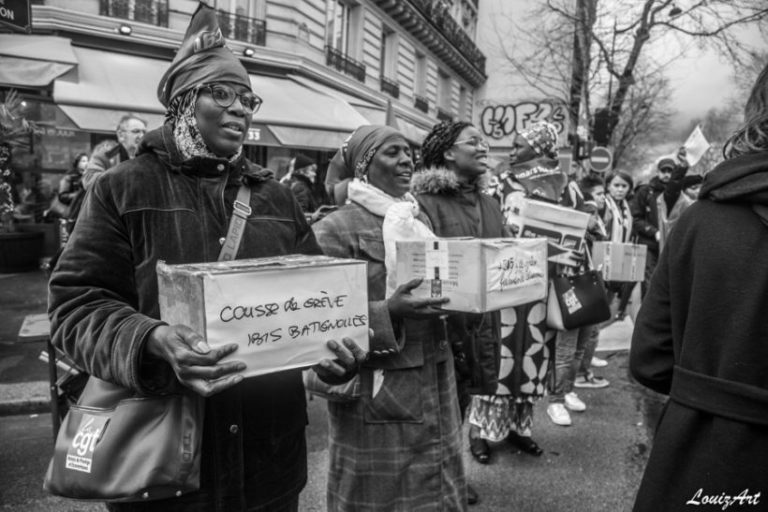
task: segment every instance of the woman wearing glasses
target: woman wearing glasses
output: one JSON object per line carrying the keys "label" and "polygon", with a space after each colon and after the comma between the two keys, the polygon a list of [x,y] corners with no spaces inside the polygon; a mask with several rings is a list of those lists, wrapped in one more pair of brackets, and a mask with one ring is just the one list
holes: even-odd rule
{"label": "woman wearing glasses", "polygon": [[[508,235],[498,202],[486,193],[488,164],[488,144],[481,132],[469,122],[443,122],[433,127],[422,145],[423,170],[414,176],[412,188],[424,212],[431,222],[435,234],[440,237],[470,236],[480,238],[502,237]],[[452,314],[445,319],[449,325],[447,330],[454,352],[456,362],[459,403],[463,415],[470,401],[470,394],[491,394],[496,392],[499,370],[500,326],[498,313],[485,314]],[[476,501],[474,491],[470,489],[470,499]]]}
{"label": "woman wearing glasses", "polygon": [[[213,9],[201,4],[192,19],[183,44],[157,90],[159,99],[168,110],[164,126],[145,135],[136,157],[108,171],[92,184],[73,232],[51,277],[49,300],[53,342],[90,374],[141,394],[166,394],[186,389],[206,398],[200,461],[200,489],[175,498],[135,503],[109,503],[110,511],[298,511],[299,495],[307,480],[305,429],[307,421],[305,394],[300,369],[244,379],[242,362],[220,360],[238,349],[235,343],[213,348],[189,326],[165,324],[160,320],[156,264],[160,260],[173,264],[217,261],[221,250],[242,184],[250,192],[250,209],[235,258],[251,258],[321,252],[299,206],[290,191],[273,180],[271,172],[248,162],[241,151],[253,114],[262,102],[250,89],[250,77],[237,58],[224,46]],[[365,354],[349,340],[327,343],[338,359],[324,361],[316,373],[325,380],[348,380]]]}

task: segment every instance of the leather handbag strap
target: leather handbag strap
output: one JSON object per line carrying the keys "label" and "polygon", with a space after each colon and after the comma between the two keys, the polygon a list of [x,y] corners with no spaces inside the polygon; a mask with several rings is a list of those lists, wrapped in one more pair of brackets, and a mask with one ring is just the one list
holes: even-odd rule
{"label": "leather handbag strap", "polygon": [[251,191],[249,187],[243,184],[238,191],[237,196],[233,204],[233,214],[231,218],[226,238],[220,252],[218,259],[220,261],[227,261],[234,260],[241,242],[247,221],[252,212],[250,204]]}

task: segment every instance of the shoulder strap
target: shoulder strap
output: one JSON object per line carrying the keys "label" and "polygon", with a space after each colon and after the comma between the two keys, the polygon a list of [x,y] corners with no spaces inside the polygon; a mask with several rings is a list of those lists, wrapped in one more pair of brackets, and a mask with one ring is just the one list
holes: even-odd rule
{"label": "shoulder strap", "polygon": [[233,204],[233,212],[225,241],[221,249],[218,259],[220,261],[229,261],[235,259],[239,248],[247,220],[251,213],[250,201],[251,191],[249,187],[243,184],[238,191],[237,196]]}

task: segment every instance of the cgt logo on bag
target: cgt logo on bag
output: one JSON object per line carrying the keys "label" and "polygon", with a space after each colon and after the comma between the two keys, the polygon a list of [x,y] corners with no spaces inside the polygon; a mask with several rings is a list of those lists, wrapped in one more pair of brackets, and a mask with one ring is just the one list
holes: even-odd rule
{"label": "cgt logo on bag", "polygon": [[563,300],[567,309],[569,314],[573,314],[575,312],[579,310],[583,307],[576,294],[574,288],[569,288],[563,295]]}
{"label": "cgt logo on bag", "polygon": [[104,431],[109,418],[105,416],[101,416],[84,414],[77,431],[67,452],[65,468],[88,473],[91,472],[94,450]]}

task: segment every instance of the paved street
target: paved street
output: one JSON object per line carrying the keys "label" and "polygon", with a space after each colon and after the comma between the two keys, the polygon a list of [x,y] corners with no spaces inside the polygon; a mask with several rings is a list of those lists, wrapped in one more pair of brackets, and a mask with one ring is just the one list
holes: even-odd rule
{"label": "paved street", "polygon": [[[481,495],[481,502],[470,510],[477,512],[504,511],[563,512],[575,510],[616,512],[630,509],[648,453],[650,430],[660,407],[660,400],[630,381],[627,374],[627,351],[631,320],[609,326],[602,334],[601,355],[611,363],[599,372],[612,382],[607,389],[578,391],[589,407],[584,414],[573,413],[574,426],[566,428],[553,425],[545,414],[546,399],[536,406],[534,437],[545,450],[544,456],[537,458],[514,452],[504,443],[494,446],[492,464],[485,466],[476,463],[466,451],[465,461],[470,480]],[[102,505],[63,500],[47,496],[42,489],[42,480],[52,448],[51,415],[42,411],[38,414],[20,414],[0,416],[0,472],[4,485],[0,486],[0,511],[103,511]],[[14,339],[24,314],[44,312],[44,275],[30,273],[0,277],[0,308],[4,321],[0,330],[0,395],[36,393],[45,400],[47,372],[46,366],[36,359],[43,343],[18,344]],[[316,399],[309,401],[310,423],[308,434],[310,480],[302,496],[301,511],[325,511],[324,489],[327,466],[327,432],[324,401]]]}

